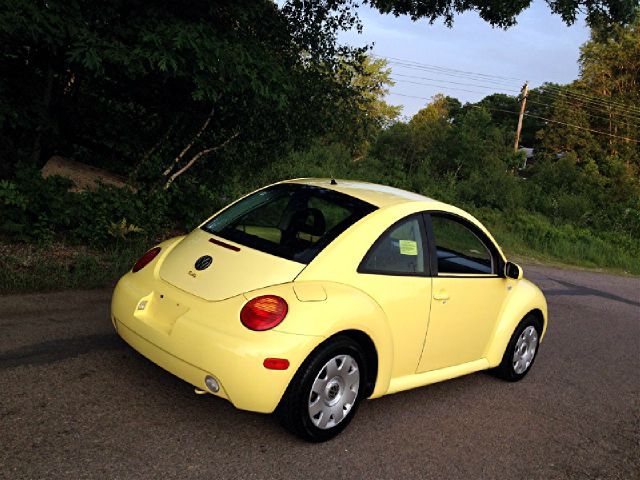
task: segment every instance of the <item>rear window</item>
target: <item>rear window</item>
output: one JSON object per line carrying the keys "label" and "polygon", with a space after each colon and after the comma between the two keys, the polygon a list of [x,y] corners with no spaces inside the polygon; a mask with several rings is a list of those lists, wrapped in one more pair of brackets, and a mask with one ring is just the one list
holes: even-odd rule
{"label": "rear window", "polygon": [[226,209],[204,225],[202,229],[210,233],[246,246],[301,263],[308,263],[325,247],[350,226],[376,209],[373,205],[345,194],[314,186],[294,184],[281,184],[266,188],[247,197]]}

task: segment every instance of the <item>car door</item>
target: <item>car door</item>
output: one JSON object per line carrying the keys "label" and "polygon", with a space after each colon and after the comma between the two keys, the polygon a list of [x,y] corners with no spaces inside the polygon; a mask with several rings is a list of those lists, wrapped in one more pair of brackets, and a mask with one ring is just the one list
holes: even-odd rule
{"label": "car door", "polygon": [[387,229],[374,243],[359,265],[354,285],[375,299],[387,316],[393,337],[394,361],[391,374],[394,378],[414,374],[421,354],[427,327],[431,302],[431,282],[424,220],[421,214],[415,214],[404,218]]}
{"label": "car door", "polygon": [[468,220],[453,214],[432,212],[424,216],[429,239],[433,274],[432,301],[428,329],[422,355],[418,367],[418,372],[425,372],[458,365],[482,359],[507,293],[507,281],[502,277],[503,262],[494,245],[478,227]]}

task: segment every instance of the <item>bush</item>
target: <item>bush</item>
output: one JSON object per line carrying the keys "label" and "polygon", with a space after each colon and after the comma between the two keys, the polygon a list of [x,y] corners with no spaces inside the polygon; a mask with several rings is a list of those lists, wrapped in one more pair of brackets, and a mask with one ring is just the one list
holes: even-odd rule
{"label": "bush", "polygon": [[635,274],[640,274],[640,241],[637,237],[619,232],[596,232],[567,223],[555,225],[547,218],[542,215],[521,210],[507,214],[494,210],[483,208],[474,212],[479,219],[484,222],[507,253],[523,255],[546,260],[554,260],[563,263],[583,266],[612,268]]}
{"label": "bush", "polygon": [[476,206],[484,206],[509,211],[523,206],[523,198],[522,191],[519,184],[522,180],[512,175],[507,173],[502,168],[498,167],[496,168],[488,169],[483,172],[476,171],[471,174],[469,178],[460,182],[459,189],[459,199],[465,202],[471,203]]}
{"label": "bush", "polygon": [[[164,195],[148,194],[101,184],[95,191],[70,192],[71,181],[58,177],[42,178],[38,171],[21,171],[14,182],[3,181],[0,185],[0,233],[10,241],[27,242],[42,244],[61,238],[72,244],[83,244],[100,247],[135,238],[154,236],[167,227],[167,203]],[[122,224],[121,230],[115,227]]]}
{"label": "bush", "polygon": [[0,187],[0,232],[11,239],[19,241],[32,241],[41,243],[50,241],[58,228],[62,229],[69,228],[72,222],[68,214],[72,204],[72,194],[68,192],[71,182],[58,177],[42,178],[38,171],[21,171],[14,182],[4,182]]}

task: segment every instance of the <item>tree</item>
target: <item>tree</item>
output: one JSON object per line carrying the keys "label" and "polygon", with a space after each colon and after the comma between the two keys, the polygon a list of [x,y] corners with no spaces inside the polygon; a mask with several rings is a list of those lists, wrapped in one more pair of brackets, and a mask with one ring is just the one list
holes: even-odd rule
{"label": "tree", "polygon": [[590,116],[590,126],[595,129],[602,130],[609,134],[606,140],[606,150],[608,155],[623,158],[631,173],[637,176],[640,172],[640,144],[631,140],[640,140],[640,16],[635,22],[625,27],[615,25],[607,29],[593,29],[591,40],[582,46],[580,59],[581,73],[580,78],[575,85],[577,101]]}
{"label": "tree", "polygon": [[408,172],[411,177],[417,170],[426,169],[442,171],[443,165],[449,165],[449,148],[448,143],[450,138],[454,120],[460,111],[461,105],[457,99],[441,94],[435,94],[427,105],[416,113],[408,123],[413,135],[413,147],[414,153],[412,162],[408,164]]}
{"label": "tree", "polygon": [[581,49],[580,65],[581,69],[580,78],[567,86],[545,85],[541,96],[550,106],[544,117],[550,120],[539,132],[539,165],[533,167],[529,186],[545,195],[532,198],[532,204],[548,215],[601,228],[613,228],[631,233],[638,231],[640,215],[640,102],[638,90],[640,75],[640,34],[637,20],[626,26],[612,26],[606,31],[593,27],[591,38]]}
{"label": "tree", "polygon": [[183,173],[202,164],[210,156],[233,148],[234,154],[257,162],[341,125],[349,109],[354,109],[357,91],[346,77],[337,75],[339,66],[355,61],[360,51],[336,44],[337,30],[354,27],[355,20],[350,11],[290,2],[280,9],[269,0],[253,2],[149,2],[144,0],[100,2],[84,0],[33,2],[25,0],[4,0],[0,13],[0,65],[5,73],[0,80],[0,136],[5,176],[14,167],[16,157],[36,166],[53,153],[68,155],[126,174],[135,172],[140,181],[159,179],[166,188]]}
{"label": "tree", "polygon": [[393,87],[395,83],[391,78],[391,70],[386,59],[373,59],[366,55],[356,70],[347,64],[346,68],[354,70],[351,75],[351,85],[361,93],[358,99],[360,106],[360,112],[364,119],[369,122],[374,129],[386,128],[396,121],[403,107],[390,105],[383,99],[389,92],[389,87]]}
{"label": "tree", "polygon": [[568,86],[551,88],[548,92],[554,99],[551,120],[558,122],[547,126],[541,134],[544,149],[551,153],[566,152],[576,152],[576,165],[588,165],[593,162],[593,171],[608,178],[624,177],[638,181],[640,175],[640,70],[640,18],[626,27],[616,26],[606,33],[594,28],[591,39],[581,49],[580,65],[581,69],[580,78]]}
{"label": "tree", "polygon": [[434,122],[442,125],[443,127],[453,122],[456,117],[459,113],[461,108],[461,104],[458,99],[438,93],[432,97],[431,101],[414,115],[410,121],[413,126],[425,125]]}
{"label": "tree", "polygon": [[[485,97],[475,105],[485,107],[490,114],[494,123],[501,126],[507,130],[515,132],[517,116],[513,114],[519,110],[520,100],[516,97],[500,93],[495,93]],[[520,143],[528,146],[524,139]]]}
{"label": "tree", "polygon": [[[477,0],[466,1],[452,0],[417,0],[413,1],[395,0],[363,0],[384,13],[391,13],[397,16],[402,15],[409,15],[414,21],[423,18],[428,19],[431,24],[441,17],[449,27],[453,24],[455,15],[470,11],[476,11],[482,19],[494,26],[506,28],[514,25],[519,14],[530,6],[532,0],[500,0],[488,2]],[[579,13],[586,12],[589,25],[610,25],[614,23],[628,24],[634,17],[637,4],[636,0],[545,0],[552,12],[561,16],[564,22],[568,24],[574,23]]]}
{"label": "tree", "polygon": [[[369,56],[363,55],[357,64],[351,63],[345,63],[339,71],[337,75],[345,77],[339,81],[349,84],[358,95],[350,100],[354,106],[345,110],[352,112],[353,117],[344,123],[342,128],[338,129],[330,135],[330,140],[343,143],[350,149],[355,159],[361,159],[368,151],[372,142],[381,130],[390,127],[396,120],[400,114],[402,107],[390,105],[383,99],[395,82],[390,78],[391,72],[386,59],[373,59]],[[339,103],[338,108],[342,107]]]}

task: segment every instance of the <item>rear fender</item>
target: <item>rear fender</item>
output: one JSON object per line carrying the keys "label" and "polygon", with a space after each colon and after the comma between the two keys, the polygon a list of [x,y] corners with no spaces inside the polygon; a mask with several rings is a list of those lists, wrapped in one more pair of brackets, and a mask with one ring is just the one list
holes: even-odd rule
{"label": "rear fender", "polygon": [[246,293],[244,297],[248,299],[267,294],[278,295],[285,299],[289,306],[289,311],[284,321],[273,330],[278,332],[318,337],[326,339],[341,332],[356,330],[366,334],[374,344],[378,358],[377,377],[371,398],[381,396],[388,390],[393,359],[393,340],[386,316],[378,304],[364,292],[344,284],[329,282],[299,282],[294,285],[308,284],[316,288],[321,287],[326,293],[325,300],[300,301],[296,295],[292,283],[278,285]]}
{"label": "rear fender", "polygon": [[166,240],[156,245],[156,246],[161,248],[160,252],[149,264],[139,271],[134,273],[130,270],[123,276],[131,276],[136,279],[137,284],[142,285],[153,286],[156,281],[160,279],[159,272],[161,266],[164,260],[174,247],[178,245],[185,236],[178,236]]}

